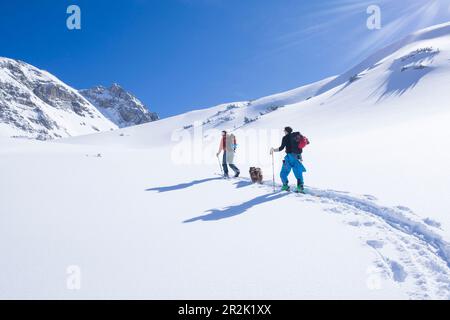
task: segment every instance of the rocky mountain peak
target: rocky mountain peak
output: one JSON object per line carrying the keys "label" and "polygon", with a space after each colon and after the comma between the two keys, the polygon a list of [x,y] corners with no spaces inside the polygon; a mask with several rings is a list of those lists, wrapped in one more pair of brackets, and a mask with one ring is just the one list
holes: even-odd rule
{"label": "rocky mountain peak", "polygon": [[80,93],[98,109],[102,114],[119,127],[126,127],[146,123],[160,119],[155,112],[150,112],[148,108],[138,99],[115,82],[110,87],[96,86],[90,89],[81,90]]}

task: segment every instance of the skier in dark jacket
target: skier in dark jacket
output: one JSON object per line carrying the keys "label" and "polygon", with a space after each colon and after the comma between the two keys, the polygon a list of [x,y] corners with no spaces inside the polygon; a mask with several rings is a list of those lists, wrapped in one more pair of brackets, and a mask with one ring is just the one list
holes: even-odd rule
{"label": "skier in dark jacket", "polygon": [[270,153],[277,152],[284,150],[286,151],[286,155],[283,161],[283,165],[280,173],[280,177],[283,183],[282,191],[289,191],[288,178],[289,173],[290,173],[292,169],[297,180],[296,192],[304,193],[304,183],[303,174],[306,170],[300,160],[301,158],[301,149],[299,154],[292,151],[296,148],[293,148],[291,135],[294,130],[290,127],[285,127],[284,130],[285,135],[282,139],[281,147],[277,148],[271,148]]}

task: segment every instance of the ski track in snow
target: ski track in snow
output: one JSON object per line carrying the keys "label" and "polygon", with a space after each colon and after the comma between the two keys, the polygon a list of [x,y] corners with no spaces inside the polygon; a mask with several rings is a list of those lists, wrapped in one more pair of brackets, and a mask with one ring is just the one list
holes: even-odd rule
{"label": "ski track in snow", "polygon": [[[442,237],[432,230],[427,223],[419,218],[410,208],[398,206],[392,208],[379,205],[374,202],[376,198],[369,195],[358,196],[352,195],[348,192],[329,190],[323,190],[307,187],[305,195],[293,193],[287,196],[296,197],[301,201],[315,202],[326,206],[325,212],[342,215],[344,222],[350,226],[361,228],[364,232],[360,239],[364,244],[371,247],[376,253],[375,266],[377,275],[385,279],[389,278],[400,285],[407,283],[412,285],[415,289],[408,293],[411,299],[450,299],[450,245]],[[237,181],[234,185],[239,188],[252,185],[249,178],[239,178],[230,181]],[[272,191],[272,182],[265,181],[261,186]],[[282,185],[277,185],[278,189]]]}
{"label": "ski track in snow", "polygon": [[[314,188],[307,188],[305,198],[313,197],[315,201],[329,201],[331,206],[330,210],[340,211],[341,214],[352,215],[352,220],[347,224],[366,229],[364,230],[371,237],[363,240],[377,252],[379,259],[374,263],[389,277],[400,284],[411,280],[416,290],[407,294],[414,299],[450,299],[450,245],[439,235],[432,230],[422,221],[413,219],[414,213],[401,207],[391,208],[379,205],[373,202],[374,197],[363,196],[365,199],[345,193],[337,192],[330,190],[321,190]],[[390,246],[397,254],[397,258],[388,258],[392,255],[388,250]]]}

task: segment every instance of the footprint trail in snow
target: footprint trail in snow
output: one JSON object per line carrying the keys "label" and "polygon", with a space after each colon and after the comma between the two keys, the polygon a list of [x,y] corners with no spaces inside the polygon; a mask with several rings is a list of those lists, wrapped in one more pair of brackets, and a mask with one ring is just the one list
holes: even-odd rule
{"label": "footprint trail in snow", "polygon": [[[373,266],[368,272],[384,279],[390,279],[400,285],[408,284],[416,289],[408,294],[413,299],[450,299],[450,244],[438,234],[439,223],[434,221],[430,222],[426,219],[422,220],[410,209],[404,206],[388,207],[377,204],[377,199],[370,195],[357,196],[345,191],[325,190],[307,187],[305,195],[292,193],[286,196],[294,198],[298,201],[314,202],[324,207],[324,212],[341,216],[344,224],[361,230],[360,241],[375,252]],[[236,188],[249,187],[263,188],[272,193],[272,182],[265,181],[262,185],[252,185],[248,179],[244,178],[229,180]]]}

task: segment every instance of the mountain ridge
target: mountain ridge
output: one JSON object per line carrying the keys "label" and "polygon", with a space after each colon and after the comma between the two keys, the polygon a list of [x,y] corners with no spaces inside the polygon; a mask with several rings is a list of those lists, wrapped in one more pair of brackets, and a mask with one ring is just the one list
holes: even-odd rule
{"label": "mountain ridge", "polygon": [[83,89],[79,90],[80,94],[82,95],[98,109],[104,116],[116,124],[120,128],[136,125],[159,120],[159,116],[155,112],[150,112],[148,107],[144,105],[141,101],[129,92],[125,90],[119,85],[117,83],[113,83],[110,87],[106,87],[99,85],[89,89]]}
{"label": "mountain ridge", "polygon": [[[97,132],[114,130],[118,128],[158,120],[158,115],[147,110],[146,106],[134,96],[116,84],[110,87],[112,95],[107,113],[101,106],[96,106],[83,96],[87,91],[78,90],[68,85],[49,72],[38,68],[23,61],[4,57],[0,57],[0,136],[46,140],[89,134]],[[109,116],[115,112],[115,117]],[[105,88],[99,86],[95,88]]]}

